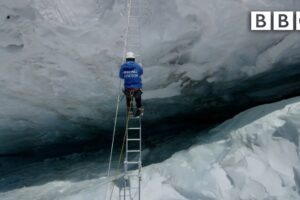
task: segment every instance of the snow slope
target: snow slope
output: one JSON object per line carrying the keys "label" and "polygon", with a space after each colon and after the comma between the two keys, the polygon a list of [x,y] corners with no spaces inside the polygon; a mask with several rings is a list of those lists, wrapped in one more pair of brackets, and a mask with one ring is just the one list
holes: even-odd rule
{"label": "snow slope", "polygon": [[222,199],[235,200],[266,199],[295,200],[300,198],[300,187],[299,183],[300,163],[300,150],[299,146],[300,132],[300,97],[291,99],[272,104],[259,106],[244,112],[227,121],[209,133],[215,134],[213,141],[203,145],[196,145],[185,151],[179,152],[175,154],[169,159],[162,163],[148,167],[143,170],[144,180],[143,192],[145,199]]}
{"label": "snow slope", "polygon": [[[232,200],[268,200],[272,199],[285,200],[296,200],[300,198],[300,150],[299,146],[300,132],[300,96],[275,103],[256,107],[241,113],[209,132],[213,136],[204,143],[201,135],[194,140],[200,140],[198,144],[186,150],[178,152],[164,162],[144,167],[142,171],[142,198],[148,200],[171,199]],[[50,200],[54,199],[61,200],[104,199],[107,187],[105,177],[97,179],[73,182],[67,181],[53,181],[42,185],[22,188],[0,194],[1,199],[8,200],[18,199],[27,200]],[[118,199],[118,189],[114,188],[114,199]]]}

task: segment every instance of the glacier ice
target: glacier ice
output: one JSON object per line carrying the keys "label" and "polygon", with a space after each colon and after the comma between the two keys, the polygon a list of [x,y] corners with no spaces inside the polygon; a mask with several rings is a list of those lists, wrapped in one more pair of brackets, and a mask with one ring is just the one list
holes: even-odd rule
{"label": "glacier ice", "polygon": [[[147,192],[154,191],[160,193],[145,199],[240,199],[299,199],[300,195],[299,188],[299,177],[298,173],[300,169],[299,149],[300,127],[299,119],[300,115],[300,97],[291,99],[268,105],[259,106],[241,113],[209,132],[214,135],[211,141],[206,144],[200,145],[196,145],[185,151],[179,152],[175,154],[169,159],[162,163],[143,168],[144,194],[147,198]],[[172,192],[161,190],[160,188],[172,188]],[[174,198],[174,194],[182,195]]]}
{"label": "glacier ice", "polygon": [[[187,149],[176,153],[168,159],[160,163],[150,165],[142,169],[142,197],[147,200],[170,199],[204,199],[217,200],[221,199],[228,200],[270,199],[289,200],[296,200],[300,198],[299,176],[300,170],[300,150],[299,146],[300,132],[300,96],[290,99],[271,104],[263,105],[247,110],[228,120],[210,131],[211,136],[205,143],[201,142]],[[64,200],[69,199],[105,199],[105,193],[113,187],[109,184],[102,173],[103,177],[73,182],[69,181],[52,181],[41,185],[21,188],[5,192],[0,194],[1,200],[16,199],[21,197],[25,200],[54,199]],[[118,188],[114,188],[113,199],[118,199]],[[194,139],[201,141],[201,135]],[[77,175],[84,177],[84,173]]]}
{"label": "glacier ice", "polygon": [[[121,60],[125,22],[125,0],[11,0],[0,2],[0,105],[0,155],[16,155],[46,154],[52,151],[62,151],[68,148],[78,149],[82,141],[97,137],[98,149],[111,130],[114,107],[112,103],[116,97],[119,80],[116,74]],[[146,104],[149,113],[145,118],[151,126],[151,122],[181,116],[187,117],[196,112],[198,122],[214,117],[222,119],[240,111],[251,106],[292,96],[299,95],[300,73],[299,34],[291,32],[261,33],[250,32],[247,21],[250,10],[296,10],[300,8],[300,2],[293,0],[227,0],[193,0],[155,1],[144,0],[146,7],[142,30],[142,37],[145,73],[144,79]],[[214,136],[207,144],[196,145],[185,151],[179,152],[164,162],[146,167],[143,172],[143,195],[151,199],[299,199],[300,192],[299,133],[299,97],[282,102],[258,107],[242,113],[210,132]],[[90,180],[84,175],[75,173],[71,167],[66,176],[75,176],[83,181],[57,180],[51,175],[51,171],[36,179],[41,180],[41,184],[22,188],[17,187],[13,190],[0,193],[0,199],[98,199],[104,195],[106,186],[104,177]],[[21,179],[36,180],[21,173],[6,180],[0,176],[0,182],[11,181],[16,186]],[[106,168],[95,164],[81,166],[81,174],[87,168]],[[51,163],[51,159],[40,165],[48,167]],[[37,166],[32,169],[43,170]],[[77,160],[76,156],[68,160]],[[101,172],[97,177],[105,175]],[[63,168],[69,165],[65,163]]]}
{"label": "glacier ice", "polygon": [[[0,69],[1,103],[0,119],[1,141],[5,141],[0,150],[1,154],[11,154],[29,151],[38,152],[37,147],[68,141],[78,141],[104,137],[110,132],[114,110],[114,102],[119,82],[117,75],[118,67],[121,61],[125,23],[125,1],[95,0],[82,1],[76,0],[12,0],[0,2],[0,53],[1,65]],[[144,1],[146,7],[142,30],[142,37],[145,72],[144,78],[146,106],[149,111],[147,117],[150,125],[156,121],[168,117],[175,117],[179,114],[203,113],[212,118],[219,115],[207,111],[215,109],[218,113],[226,113],[220,119],[233,115],[224,107],[237,111],[262,103],[277,100],[298,94],[299,90],[299,43],[300,39],[298,33],[269,33],[265,34],[249,32],[247,22],[249,11],[256,9],[285,9],[294,10],[300,7],[299,1],[288,0],[284,2],[271,0],[258,1],[248,0],[239,1],[207,0]],[[263,72],[275,75],[265,81]],[[274,80],[279,80],[276,87],[270,88]],[[235,101],[239,101],[234,108],[229,108]],[[253,81],[247,81],[250,76]],[[259,83],[253,87],[253,82]],[[242,97],[235,95],[243,93]],[[13,143],[7,142],[13,139]]]}

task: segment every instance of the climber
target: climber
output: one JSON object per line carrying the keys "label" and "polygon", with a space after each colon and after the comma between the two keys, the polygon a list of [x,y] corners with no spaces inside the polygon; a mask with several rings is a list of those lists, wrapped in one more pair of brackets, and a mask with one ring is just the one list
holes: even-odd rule
{"label": "climber", "polygon": [[132,52],[127,52],[126,55],[126,62],[121,66],[120,70],[119,75],[121,79],[124,79],[124,93],[126,97],[128,115],[132,117],[133,113],[132,98],[134,97],[136,104],[137,110],[135,116],[136,117],[142,116],[144,112],[144,108],[142,104],[142,98],[141,100],[142,90],[142,84],[141,75],[143,75],[143,70],[141,66],[137,63],[135,61],[135,54]]}

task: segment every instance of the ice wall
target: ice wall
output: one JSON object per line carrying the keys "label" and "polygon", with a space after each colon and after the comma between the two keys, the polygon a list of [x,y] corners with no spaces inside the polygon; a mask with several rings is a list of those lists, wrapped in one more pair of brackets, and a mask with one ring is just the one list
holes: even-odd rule
{"label": "ice wall", "polygon": [[[0,99],[2,107],[0,111],[0,138],[3,142],[0,146],[0,154],[10,154],[37,149],[59,143],[63,145],[68,142],[78,142],[96,137],[101,140],[111,129],[117,91],[119,81],[117,75],[122,53],[125,22],[125,0],[89,0],[84,2],[77,0],[12,0],[0,2],[0,57],[1,61],[0,74]],[[266,0],[262,1],[204,0],[148,1],[144,0],[144,15],[142,19],[142,37],[145,74],[144,78],[146,106],[147,114],[144,121],[151,127],[152,123],[160,119],[173,118],[173,122],[181,122],[180,116],[193,116],[193,119],[210,120],[221,120],[248,107],[270,101],[282,99],[299,93],[299,35],[295,33],[254,33],[249,31],[249,10],[294,10],[300,8],[300,1],[276,1]]]}

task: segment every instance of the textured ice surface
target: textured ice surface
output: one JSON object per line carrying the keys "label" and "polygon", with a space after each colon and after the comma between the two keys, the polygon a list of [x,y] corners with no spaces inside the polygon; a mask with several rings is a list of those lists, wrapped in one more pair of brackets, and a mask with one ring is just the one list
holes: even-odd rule
{"label": "textured ice surface", "polygon": [[[144,194],[147,198],[147,191],[157,191],[160,193],[146,199],[172,199],[174,194],[182,195],[177,199],[283,199],[299,199],[299,172],[300,168],[299,149],[300,127],[299,119],[300,115],[300,97],[272,104],[256,107],[240,114],[209,132],[215,135],[213,141],[203,145],[196,145],[185,151],[179,152],[175,154],[169,159],[162,163],[148,167],[143,170],[144,178]],[[158,188],[171,188],[173,192],[164,191]]]}
{"label": "textured ice surface", "polygon": [[[12,0],[0,2],[0,88],[1,103],[0,118],[0,138],[3,142],[0,146],[0,154],[9,154],[32,150],[38,152],[37,147],[70,141],[76,142],[94,137],[111,129],[119,80],[117,76],[123,47],[123,38],[126,21],[124,17],[125,1],[97,0],[82,1],[78,0]],[[300,8],[300,1],[248,0],[241,1],[231,0],[177,0],[175,1],[145,1],[145,15],[142,20],[142,37],[145,73],[144,77],[145,92],[144,96],[149,102],[147,106],[149,112],[144,116],[155,121],[168,117],[175,117],[179,114],[212,109],[228,103],[227,107],[238,99],[241,105],[260,100],[271,101],[286,94],[290,95],[300,91],[296,77],[273,84],[273,79],[280,79],[285,73],[288,77],[298,76],[298,68],[291,70],[291,66],[299,64],[300,37],[298,33],[279,32],[275,33],[255,33],[249,31],[248,20],[250,10],[295,10]],[[279,69],[278,76],[270,77],[257,85],[251,83],[241,84],[244,88],[238,89],[241,81],[270,69]],[[256,91],[248,91],[242,96],[235,97],[253,84]],[[230,94],[226,93],[233,88],[238,88]],[[265,87],[261,92],[260,87]]]}
{"label": "textured ice surface", "polygon": [[[300,198],[299,176],[300,168],[299,148],[300,130],[300,96],[291,99],[271,104],[259,106],[243,112],[210,131],[212,138],[204,144],[197,144],[186,150],[175,153],[172,157],[161,163],[150,165],[142,169],[142,198],[149,200],[193,199],[216,200],[222,199],[229,200],[269,199],[290,200],[296,200]],[[111,185],[108,186],[106,178],[97,178],[90,180],[84,178],[90,168],[82,168],[82,173],[77,175],[77,181],[51,181],[45,184],[17,189],[0,193],[1,199],[8,200],[18,199],[27,200],[47,200],[58,199],[63,200],[104,199],[108,188],[108,195],[111,191]],[[116,186],[113,191],[113,199],[118,199],[118,189]],[[65,174],[72,173],[72,168]],[[201,141],[201,134],[197,140]]]}

